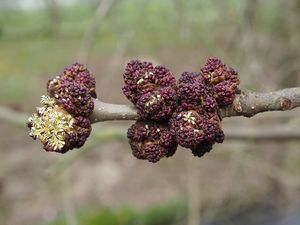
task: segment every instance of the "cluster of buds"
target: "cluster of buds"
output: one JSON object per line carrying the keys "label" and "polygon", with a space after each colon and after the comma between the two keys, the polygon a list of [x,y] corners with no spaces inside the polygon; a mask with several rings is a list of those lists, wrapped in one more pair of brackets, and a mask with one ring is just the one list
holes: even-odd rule
{"label": "cluster of buds", "polygon": [[194,155],[199,157],[210,150],[215,142],[221,143],[224,139],[224,134],[220,125],[220,120],[217,111],[217,102],[212,91],[212,85],[200,74],[192,72],[184,72],[179,79],[178,92],[179,105],[169,121],[171,131],[174,134],[179,145],[183,147],[191,149]]}
{"label": "cluster of buds", "polygon": [[30,128],[30,136],[34,139],[38,139],[43,143],[45,151],[53,151],[57,152],[64,153],[71,149],[81,147],[85,142],[91,131],[91,126],[89,120],[81,116],[75,117],[70,114],[62,107],[56,104],[55,99],[48,96],[42,96],[41,101],[42,107],[37,108],[37,112],[30,117],[27,123],[28,128]]}
{"label": "cluster of buds", "polygon": [[93,112],[94,104],[92,98],[96,98],[95,83],[95,79],[83,65],[78,63],[76,63],[66,68],[63,73],[53,79],[48,81],[47,86],[48,95],[56,99],[57,104],[61,105],[64,108],[71,114],[77,116],[82,116],[87,117]]}
{"label": "cluster of buds", "polygon": [[217,103],[212,91],[212,86],[204,77],[197,73],[193,72],[184,72],[181,76],[179,80],[177,95],[179,101],[179,105],[186,104],[190,105],[194,105],[201,108],[202,109],[207,112],[215,113],[217,110]]}
{"label": "cluster of buds", "polygon": [[162,66],[153,66],[153,64],[149,62],[144,62],[137,60],[132,60],[127,65],[123,76],[125,85],[122,90],[125,96],[135,105],[138,110],[139,121],[130,127],[127,134],[133,155],[139,159],[147,160],[154,163],[158,161],[162,158],[172,156],[175,152],[177,148],[177,143],[175,140],[175,136],[171,134],[167,124],[169,119],[172,115],[177,106],[177,88],[176,79],[169,70]]}
{"label": "cluster of buds", "polygon": [[[200,157],[211,150],[215,143],[222,143],[224,139],[224,134],[221,128],[221,120],[218,114],[219,108],[233,103],[235,96],[238,92],[239,79],[236,71],[230,67],[228,67],[217,58],[209,58],[207,62],[198,72],[184,72],[178,82],[170,71],[162,66],[155,66],[151,63],[133,60],[128,63],[123,76],[125,85],[122,90],[126,97],[137,107],[138,119],[128,130],[127,135],[133,154],[136,158],[155,163],[164,157],[170,157],[175,153],[178,145],[190,149],[194,156]],[[30,129],[30,136],[41,141],[46,151],[52,151],[64,153],[71,149],[81,147],[91,133],[91,123],[89,117],[94,109],[94,98],[96,98],[95,79],[83,65],[76,63],[64,70],[62,74],[47,82],[47,88],[48,96],[42,96],[41,107],[37,108],[37,112],[30,117],[27,125]]]}
{"label": "cluster of buds", "polygon": [[123,92],[126,97],[137,107],[138,111],[139,118],[142,120],[159,121],[166,121],[172,114],[176,107],[176,80],[172,73],[169,70],[162,66],[156,66],[154,67],[152,63],[148,62],[144,62],[137,60],[133,60],[128,63],[123,76],[125,85],[123,88]]}
{"label": "cluster of buds", "polygon": [[88,69],[83,65],[79,63],[75,63],[64,69],[63,73],[57,76],[53,79],[49,80],[47,84],[47,88],[49,95],[53,95],[55,90],[62,84],[67,82],[76,83],[83,86],[88,89],[88,91],[93,98],[97,97],[96,93],[96,89],[95,87],[96,83],[95,79],[90,73]]}
{"label": "cluster of buds", "polygon": [[37,109],[37,113],[32,115],[29,119],[27,125],[30,130],[30,136],[35,139],[39,139],[43,144],[46,151],[53,151],[63,153],[74,148],[79,148],[83,145],[90,134],[91,130],[91,124],[88,116],[93,112],[94,106],[93,97],[96,97],[95,86],[95,79],[84,66],[78,63],[77,62],[64,70],[62,74],[53,79],[48,81],[47,86],[48,96],[42,96],[41,107]]}
{"label": "cluster of buds", "polygon": [[177,143],[174,137],[171,133],[167,125],[168,124],[149,123],[142,121],[138,121],[128,129],[127,136],[134,156],[139,159],[146,160],[150,162],[154,163],[158,161],[164,157],[168,157],[173,156],[177,148]]}
{"label": "cluster of buds", "polygon": [[200,157],[205,153],[210,151],[214,143],[222,143],[224,139],[224,134],[221,128],[220,123],[219,116],[215,113],[211,113],[201,109],[201,107],[197,107],[194,105],[184,104],[179,106],[176,111],[173,115],[169,122],[171,133],[176,137],[176,141],[183,147],[191,149],[193,154]]}
{"label": "cluster of buds", "polygon": [[[232,68],[228,67],[218,59],[211,57],[198,73],[194,72],[184,72],[181,76],[177,84],[172,74],[165,68],[161,66],[155,67],[150,62],[131,61],[127,66],[123,76],[125,84],[123,88],[123,92],[128,99],[137,107],[140,121],[130,127],[128,131],[128,138],[134,156],[140,159],[156,162],[161,158],[165,156],[170,156],[174,154],[178,143],[181,147],[190,148],[194,156],[200,157],[211,150],[215,143],[222,143],[224,139],[224,134],[221,128],[221,122],[218,113],[218,108],[232,103],[238,90],[239,80],[237,74]],[[160,130],[164,129],[172,143],[169,148],[165,145],[161,146],[162,141],[161,137],[156,130],[158,126]]]}
{"label": "cluster of buds", "polygon": [[239,91],[238,87],[240,83],[239,79],[238,74],[233,68],[229,67],[220,60],[220,59],[212,57],[208,59],[205,65],[201,68],[201,72],[203,76],[206,79],[212,84],[214,92],[215,92],[215,97],[220,107],[227,105],[232,104],[234,100],[236,95]]}

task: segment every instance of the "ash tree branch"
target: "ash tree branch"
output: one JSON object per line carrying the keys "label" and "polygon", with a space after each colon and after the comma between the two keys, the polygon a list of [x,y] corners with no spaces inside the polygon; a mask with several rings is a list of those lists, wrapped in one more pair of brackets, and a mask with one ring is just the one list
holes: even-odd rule
{"label": "ash tree branch", "polygon": [[[251,117],[259,113],[270,111],[287,111],[300,106],[300,87],[295,88],[289,88],[271,92],[265,93],[261,93],[250,91],[244,91],[237,95],[232,105],[227,106],[219,109],[219,114],[221,118],[237,116]],[[136,110],[134,106],[126,105],[111,104],[102,102],[97,99],[94,101],[95,105],[94,111],[90,118],[91,122],[94,123],[103,121],[118,120],[135,120],[138,118]]]}
{"label": "ash tree branch", "polygon": [[135,107],[130,105],[123,105],[106,103],[99,101],[101,100],[95,99],[94,102],[94,110],[92,114],[89,119],[93,123],[115,120],[135,120],[138,118],[137,111]]}
{"label": "ash tree branch", "polygon": [[[296,128],[286,127],[269,127],[251,128],[239,127],[233,126],[235,127],[225,127],[224,131],[226,135],[226,140],[230,140],[257,141],[275,141],[283,141],[300,140],[300,130]],[[121,120],[137,120],[137,115],[136,110],[133,106],[125,105],[120,105],[104,103],[99,101],[100,100],[95,100],[95,105],[98,109],[93,114],[90,118],[93,123],[104,121]],[[19,128],[25,128],[25,122],[30,115],[26,113],[22,112],[18,112],[14,110],[7,107],[0,106],[0,121]],[[115,126],[111,127],[107,127],[98,131],[96,127],[92,136],[97,141],[101,140],[114,139],[124,138],[124,133],[125,135],[127,129],[121,126]],[[282,117],[276,117],[271,118],[275,120]],[[99,107],[103,108],[100,111]]]}
{"label": "ash tree branch", "polygon": [[241,94],[237,95],[232,105],[225,107],[220,110],[220,115],[222,118],[236,116],[240,116],[251,117],[259,113],[270,111],[285,111],[293,109],[300,106],[300,87],[294,88],[289,88],[271,92],[265,93],[259,93],[251,91],[243,91]]}
{"label": "ash tree branch", "polygon": [[262,141],[262,142],[269,141],[275,142],[290,141],[298,141],[300,138],[300,130],[298,129],[286,127],[259,127],[259,129],[255,128],[247,128],[247,129],[240,127],[225,127],[224,130],[225,135],[227,140],[236,141],[234,140],[243,141],[257,141],[255,142]]}

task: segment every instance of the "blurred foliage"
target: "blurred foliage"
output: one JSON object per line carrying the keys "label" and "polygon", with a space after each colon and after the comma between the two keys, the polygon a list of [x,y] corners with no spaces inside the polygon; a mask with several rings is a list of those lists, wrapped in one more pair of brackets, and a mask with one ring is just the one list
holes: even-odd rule
{"label": "blurred foliage", "polygon": [[[165,203],[155,204],[143,210],[138,210],[128,205],[124,205],[118,208],[104,207],[98,209],[94,208],[89,210],[84,210],[78,213],[76,217],[78,224],[116,225],[161,225],[182,224],[182,221],[186,221],[187,209],[186,204],[181,201],[170,201],[172,202]],[[62,216],[55,221],[48,224],[49,225],[67,225],[66,218]]]}
{"label": "blurred foliage", "polygon": [[[114,88],[120,88],[122,67],[127,59],[137,56],[164,63],[172,70],[197,69],[207,56],[216,55],[240,71],[242,88],[267,91],[283,87],[300,85],[299,73],[300,47],[300,0],[164,0],[116,0],[108,14],[99,24],[89,63],[92,71],[97,71],[96,75],[98,88],[103,92],[100,96],[105,98],[115,91],[115,101],[122,101],[121,90],[110,91]],[[65,66],[76,61],[87,26],[93,17],[97,7],[97,1],[92,5],[82,3],[78,5],[61,6],[57,0],[58,7],[26,10],[0,8],[0,103],[15,109],[31,110],[45,91],[45,81],[61,72]],[[282,167],[296,177],[299,173],[299,143],[293,143],[289,146],[279,145],[260,145],[256,143],[245,144],[245,148],[224,143],[221,148],[226,152],[214,154],[205,160],[211,163],[211,167],[205,167],[200,173],[207,174],[203,179],[207,189],[201,197],[201,213],[210,215],[217,218],[230,214],[230,210],[240,213],[254,202],[259,215],[266,217],[267,213],[257,206],[264,201],[283,208],[281,199],[286,195],[292,196],[286,202],[297,199],[299,192],[291,193],[292,188],[282,181],[273,182],[277,168]],[[108,157],[101,155],[101,151],[86,151],[109,140],[123,138],[125,132],[116,133],[104,128],[103,132],[95,133],[82,151],[75,152],[68,158],[43,157],[38,146],[21,131],[15,130],[7,126],[2,126],[2,156],[5,160],[1,165],[6,191],[0,199],[0,220],[6,221],[4,215],[10,218],[6,224],[16,224],[10,221],[20,220],[22,224],[32,224],[36,217],[40,221],[47,221],[42,208],[52,207],[61,213],[60,218],[46,225],[59,225],[68,224],[65,210],[56,203],[49,203],[56,195],[48,191],[48,203],[43,199],[45,193],[38,195],[44,187],[40,185],[46,175],[45,169],[51,165],[55,174],[59,174],[80,156],[85,168],[92,168],[96,174],[101,168],[94,166]],[[76,218],[78,224],[155,225],[182,224],[187,220],[187,207],[185,202],[177,201],[159,204],[137,210],[134,206],[108,207],[90,206],[86,209],[82,209],[82,205],[88,204],[88,197],[76,209]],[[170,162],[175,167],[168,172],[163,163],[154,168],[142,167],[151,171],[157,186],[162,181],[156,178],[164,170],[168,177],[177,174],[177,178],[168,188],[172,189],[180,183],[185,183],[184,160],[178,159]],[[118,44],[128,31],[134,34],[124,54],[118,68],[110,69]],[[264,174],[263,167],[266,163],[273,163],[271,157],[276,156],[284,162],[274,163],[275,170]],[[132,172],[122,158],[116,162],[132,177]],[[75,166],[71,168],[76,177],[83,168]],[[243,150],[249,150],[254,159],[250,160]],[[31,214],[29,206],[36,206],[35,215]],[[140,183],[145,182],[143,173],[139,179]],[[86,170],[80,178],[89,174],[91,170]],[[116,183],[123,192],[123,184]],[[268,185],[274,186],[276,190],[268,189]],[[144,199],[139,199],[143,205],[147,205]],[[239,158],[231,165],[234,156]],[[88,159],[95,159],[94,163],[89,163]],[[111,152],[117,151],[114,147],[110,147]],[[74,186],[82,181],[73,181]],[[238,220],[236,224],[247,224]],[[258,127],[267,121],[254,125]],[[104,179],[97,175],[94,179]],[[296,127],[298,122],[291,120]],[[225,184],[217,185],[224,180]],[[207,203],[202,204],[207,197]],[[226,224],[222,222],[215,224]]]}
{"label": "blurred foliage", "polygon": [[[101,35],[98,36],[99,43],[104,43],[102,47],[107,45],[106,41],[114,43],[119,39],[122,32],[132,29],[137,31],[137,41],[133,44],[137,49],[146,48],[156,50],[162,46],[173,46],[179,42],[184,41],[178,32],[187,27],[192,30],[192,35],[185,43],[190,45],[198,43],[199,38],[203,41],[217,28],[226,30],[226,25],[240,25],[245,17],[243,10],[245,6],[245,1],[230,0],[226,2],[218,1],[201,1],[195,0],[183,1],[179,0],[173,1],[169,0],[165,1],[154,0],[152,1],[129,0],[125,1],[117,1],[106,20],[101,22]],[[47,9],[41,9],[28,11],[16,10],[1,10],[0,18],[2,31],[2,39],[11,41],[16,40],[50,38],[49,27],[52,26],[52,18],[49,14]],[[54,35],[61,35],[70,39],[82,38],[86,26],[95,10],[88,5],[79,5],[75,6],[61,7],[57,9],[60,16],[60,23],[54,25],[59,26],[59,33]],[[277,28],[284,22],[284,13],[281,1],[265,1],[257,7],[252,19],[255,24],[255,29],[265,32],[274,33],[283,32]],[[189,20],[187,24],[183,24],[185,20]],[[232,24],[233,20],[238,23]]]}
{"label": "blurred foliage", "polygon": [[[248,63],[253,63],[253,73],[269,72],[263,65],[255,65],[257,58],[264,59],[265,66],[271,69],[270,73],[277,79],[272,67],[277,64],[279,74],[285,69],[286,76],[278,79],[285,85],[291,85],[298,81],[295,76],[295,67],[290,65],[298,60],[299,56],[297,49],[291,42],[291,35],[299,33],[300,26],[292,25],[288,19],[290,15],[297,15],[299,5],[286,4],[279,0],[271,1],[240,1],[236,0],[224,1],[216,0],[212,1],[198,0],[181,1],[183,0],[168,1],[125,0],[127,1],[116,1],[106,18],[100,22],[98,32],[92,54],[98,57],[112,54],[123,34],[129,31],[135,31],[135,36],[128,49],[128,54],[147,54],[156,55],[160,51],[167,48],[176,50],[182,48],[193,50],[197,49],[207,55],[214,54],[226,59],[229,63],[234,62],[239,64],[240,71],[251,74],[251,67]],[[48,8],[36,10],[0,9],[0,76],[9,77],[0,84],[0,101],[4,103],[8,99],[17,103],[31,97],[36,93],[31,93],[30,86],[35,85],[37,94],[42,92],[40,76],[49,77],[54,72],[75,60],[87,25],[96,9],[87,4],[64,6],[53,8],[57,11],[53,14]],[[258,80],[252,79],[253,85],[249,81],[245,86],[259,85]],[[272,54],[273,58],[269,59],[264,56]],[[259,49],[261,54],[255,53]],[[268,42],[272,40],[272,46]]]}

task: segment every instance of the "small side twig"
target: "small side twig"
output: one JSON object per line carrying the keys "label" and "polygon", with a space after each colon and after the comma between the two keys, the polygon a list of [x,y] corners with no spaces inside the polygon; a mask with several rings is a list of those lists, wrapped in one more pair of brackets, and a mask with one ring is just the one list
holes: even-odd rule
{"label": "small side twig", "polygon": [[9,108],[1,106],[0,107],[0,121],[3,121],[13,125],[17,127],[24,127],[25,125],[25,123],[24,122],[28,120],[29,115],[24,113],[18,112]]}
{"label": "small side twig", "polygon": [[87,63],[89,56],[90,51],[95,38],[98,30],[98,26],[100,22],[101,21],[105,18],[114,2],[114,0],[101,0],[95,12],[94,16],[89,23],[84,34],[84,37],[81,44],[78,56],[78,61],[85,63]]}

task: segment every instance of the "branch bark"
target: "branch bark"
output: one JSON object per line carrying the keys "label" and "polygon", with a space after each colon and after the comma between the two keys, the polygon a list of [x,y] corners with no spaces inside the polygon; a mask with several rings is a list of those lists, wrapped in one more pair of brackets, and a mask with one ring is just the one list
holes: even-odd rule
{"label": "branch bark", "polygon": [[89,119],[93,123],[115,120],[135,120],[138,118],[137,111],[135,107],[130,105],[123,105],[106,103],[99,101],[101,100],[95,99],[94,102],[94,110],[92,114]]}
{"label": "branch bark", "polygon": [[300,106],[300,88],[298,87],[296,88],[289,88],[267,93],[259,93],[251,91],[244,91],[239,95],[237,95],[232,105],[220,109],[220,114],[221,118],[236,116],[251,117],[259,113],[270,111],[286,111]]}
{"label": "branch bark", "polygon": [[280,126],[275,127],[271,126],[273,127],[246,128],[248,129],[241,127],[224,127],[224,131],[226,138],[227,142],[228,140],[249,141],[257,141],[255,142],[262,141],[262,142],[269,141],[275,142],[290,141],[299,141],[300,137],[300,130],[298,129],[287,127],[289,126],[283,127],[278,127]]}
{"label": "branch bark", "polygon": [[[219,114],[221,118],[237,116],[251,117],[259,113],[270,111],[287,111],[300,106],[300,87],[296,88],[289,88],[267,93],[259,93],[251,91],[243,91],[241,94],[237,95],[232,105],[227,106],[219,109]],[[102,102],[97,99],[94,101],[95,105],[94,111],[90,118],[92,123],[111,120],[135,120],[138,118],[136,110],[134,106],[126,105],[111,104]]]}

